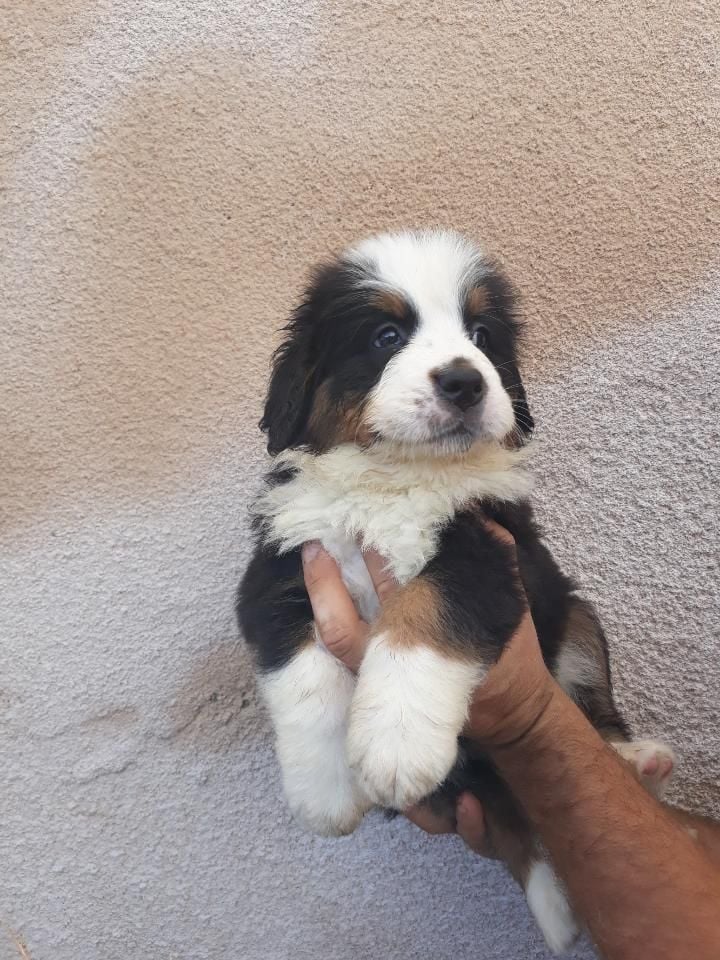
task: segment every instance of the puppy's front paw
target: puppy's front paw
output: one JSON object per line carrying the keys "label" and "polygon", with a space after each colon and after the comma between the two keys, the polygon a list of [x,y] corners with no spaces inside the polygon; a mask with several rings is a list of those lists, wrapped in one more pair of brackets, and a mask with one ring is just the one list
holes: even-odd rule
{"label": "puppy's front paw", "polygon": [[410,709],[405,705],[379,697],[362,697],[352,711],[347,745],[349,762],[368,796],[375,804],[402,810],[417,802],[432,792],[445,778],[453,766],[457,753],[457,729],[449,726],[438,727],[427,714]]}
{"label": "puppy's front paw", "polygon": [[403,810],[431,793],[448,775],[457,757],[457,739],[465,720],[469,698],[480,677],[478,668],[452,659],[427,647],[394,648],[385,636],[379,636],[371,645],[364,659],[351,709],[347,744],[348,760],[365,792],[377,804]]}

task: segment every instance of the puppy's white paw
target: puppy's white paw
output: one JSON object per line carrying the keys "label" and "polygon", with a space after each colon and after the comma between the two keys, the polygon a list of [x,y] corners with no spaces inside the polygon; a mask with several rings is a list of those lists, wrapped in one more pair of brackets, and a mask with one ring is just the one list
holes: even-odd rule
{"label": "puppy's white paw", "polygon": [[660,799],[664,794],[673,774],[675,763],[675,755],[671,748],[662,742],[650,740],[640,740],[623,743],[613,743],[613,747],[623,758],[634,766],[640,780],[647,790]]}
{"label": "puppy's white paw", "polygon": [[457,757],[457,740],[465,719],[470,695],[482,676],[477,666],[459,662],[427,647],[407,647],[395,650],[383,635],[372,642],[364,659],[351,709],[347,744],[348,760],[368,796],[377,804],[401,810],[429,795],[448,775]]}
{"label": "puppy's white paw", "polygon": [[526,888],[526,894],[529,907],[539,926],[550,950],[557,954],[562,954],[569,950],[579,935],[579,928],[565,893],[561,887],[550,865],[543,861],[537,861],[530,867]]}
{"label": "puppy's white paw", "polygon": [[456,759],[458,730],[449,726],[437,727],[428,716],[381,697],[363,697],[352,712],[347,746],[349,763],[357,775],[365,791],[376,804],[402,810],[427,796],[445,779]]}
{"label": "puppy's white paw", "polygon": [[354,831],[372,805],[370,800],[358,786],[352,772],[346,768],[337,770],[337,776],[329,775],[327,770],[315,777],[308,777],[308,769],[297,770],[298,776],[294,776],[295,770],[285,768],[283,772],[285,794],[294,819],[305,829],[320,836],[335,837],[347,835]]}
{"label": "puppy's white paw", "polygon": [[345,748],[348,714],[355,683],[349,671],[319,645],[309,644],[281,669],[263,675],[261,687],[276,729],[276,748],[282,771],[285,794],[294,817],[308,829],[321,835],[336,836],[352,832],[371,805],[348,766]]}

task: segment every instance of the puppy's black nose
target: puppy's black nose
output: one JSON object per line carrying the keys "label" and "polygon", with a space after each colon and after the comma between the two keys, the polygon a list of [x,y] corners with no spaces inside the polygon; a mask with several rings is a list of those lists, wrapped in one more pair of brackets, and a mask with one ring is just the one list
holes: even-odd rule
{"label": "puppy's black nose", "polygon": [[464,411],[480,402],[485,392],[486,385],[482,374],[467,362],[458,360],[436,371],[432,374],[436,387],[437,393],[445,400]]}

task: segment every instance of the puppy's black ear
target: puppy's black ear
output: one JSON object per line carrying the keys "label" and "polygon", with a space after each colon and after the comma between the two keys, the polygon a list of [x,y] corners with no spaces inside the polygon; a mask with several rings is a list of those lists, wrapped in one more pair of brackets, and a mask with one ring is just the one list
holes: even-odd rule
{"label": "puppy's black ear", "polygon": [[530,410],[525,390],[518,367],[514,364],[503,365],[502,378],[505,383],[507,392],[511,399],[516,423],[516,434],[521,446],[529,440],[534,430],[534,419]]}
{"label": "puppy's black ear", "polygon": [[[511,338],[510,346],[515,357],[518,342],[522,340],[524,324],[518,314],[518,295],[513,285],[496,263],[492,262],[493,271],[483,280],[490,295],[490,312],[501,320],[505,330]],[[534,420],[530,411],[525,390],[517,364],[513,362],[500,364],[499,371],[503,384],[512,402],[516,425],[515,435],[518,445],[522,445],[530,439],[534,429]]]}
{"label": "puppy's black ear", "polygon": [[312,355],[313,348],[311,306],[305,302],[295,313],[285,329],[286,337],[274,354],[272,372],[263,415],[259,425],[261,430],[267,433],[269,454],[275,455],[297,443],[302,434],[310,412],[315,375],[315,359]]}

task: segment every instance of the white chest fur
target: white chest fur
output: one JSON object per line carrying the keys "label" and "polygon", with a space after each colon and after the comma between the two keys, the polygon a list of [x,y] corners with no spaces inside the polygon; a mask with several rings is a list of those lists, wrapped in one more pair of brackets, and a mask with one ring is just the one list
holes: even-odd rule
{"label": "white chest fur", "polygon": [[509,451],[496,444],[478,445],[465,456],[433,460],[400,459],[379,447],[366,451],[352,445],[343,445],[319,456],[296,450],[282,455],[277,464],[297,470],[293,480],[266,490],[256,508],[270,522],[271,536],[283,552],[318,539],[340,564],[344,579],[363,616],[373,618],[377,602],[358,547],[374,548],[387,558],[390,569],[401,584],[415,577],[436,552],[439,532],[455,513],[477,499],[516,501],[528,496],[531,482],[523,467],[527,452]]}

